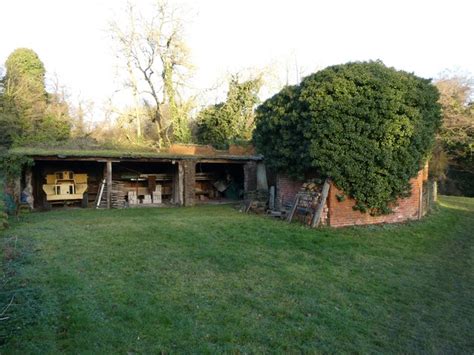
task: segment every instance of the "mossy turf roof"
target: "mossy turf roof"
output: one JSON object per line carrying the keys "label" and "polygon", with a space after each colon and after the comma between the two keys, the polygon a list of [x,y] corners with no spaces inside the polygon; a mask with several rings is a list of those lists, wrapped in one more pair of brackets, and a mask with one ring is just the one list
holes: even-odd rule
{"label": "mossy turf roof", "polygon": [[123,149],[63,149],[55,147],[54,148],[20,147],[10,149],[10,153],[20,155],[35,157],[48,157],[69,158],[73,157],[82,158],[101,158],[156,159],[218,159],[241,160],[262,160],[262,155],[235,155],[220,153],[210,155],[196,154],[177,154],[173,152],[162,151],[162,152],[149,150],[149,151],[144,150],[142,151],[130,149],[131,150]]}

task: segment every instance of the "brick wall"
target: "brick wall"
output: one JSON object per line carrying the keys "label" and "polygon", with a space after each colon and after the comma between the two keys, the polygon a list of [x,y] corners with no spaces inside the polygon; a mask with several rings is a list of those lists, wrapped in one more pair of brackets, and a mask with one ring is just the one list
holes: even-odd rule
{"label": "brick wall", "polygon": [[329,214],[329,225],[335,227],[339,227],[357,225],[363,225],[385,223],[396,223],[419,218],[420,196],[420,187],[423,183],[423,170],[421,170],[416,178],[411,179],[412,189],[411,196],[407,198],[398,200],[398,206],[393,208],[393,213],[388,215],[376,216],[372,216],[368,213],[362,213],[353,209],[355,202],[351,199],[346,199],[340,203],[335,195],[342,193],[333,184],[331,186],[328,198]]}
{"label": "brick wall", "polygon": [[193,206],[195,203],[195,181],[196,161],[186,160],[181,162],[183,165],[183,170],[184,175],[183,188],[184,189],[183,194],[184,206]]}
{"label": "brick wall", "polygon": [[[276,179],[276,189],[275,208],[278,210],[284,209],[284,207],[289,205],[293,205],[296,195],[302,186],[304,182],[303,180],[295,180],[283,174],[277,174]],[[328,218],[329,208],[327,202],[323,209],[320,224],[325,226],[328,222]],[[307,179],[318,176],[315,174],[309,174]]]}
{"label": "brick wall", "polygon": [[[383,223],[395,223],[419,218],[420,214],[420,188],[427,177],[427,166],[419,172],[417,177],[411,180],[412,187],[411,196],[405,199],[400,199],[397,206],[393,208],[394,212],[392,214],[381,216],[372,216],[367,213],[363,213],[353,210],[354,200],[347,198],[340,203],[335,196],[341,193],[334,185],[331,185],[326,205],[323,211],[322,224],[328,224],[333,227],[337,227]],[[296,195],[304,181],[296,181],[283,174],[278,174],[276,180],[276,209],[282,209],[287,204],[293,204]]]}
{"label": "brick wall", "polygon": [[293,204],[296,194],[299,190],[304,182],[302,181],[294,180],[286,175],[278,174],[276,178],[276,192],[275,205],[276,209],[282,209],[286,205]]}

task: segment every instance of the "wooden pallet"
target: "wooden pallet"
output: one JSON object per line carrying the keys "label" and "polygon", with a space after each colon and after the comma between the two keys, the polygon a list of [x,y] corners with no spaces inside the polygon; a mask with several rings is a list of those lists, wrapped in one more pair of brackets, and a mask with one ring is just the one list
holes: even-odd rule
{"label": "wooden pallet", "polygon": [[[111,196],[111,208],[122,208],[126,207],[126,200],[125,198],[127,193],[124,183],[119,181],[113,181],[112,185]],[[108,187],[105,178],[101,183],[99,187],[99,192],[96,199],[94,203],[96,209],[107,208],[107,191]]]}

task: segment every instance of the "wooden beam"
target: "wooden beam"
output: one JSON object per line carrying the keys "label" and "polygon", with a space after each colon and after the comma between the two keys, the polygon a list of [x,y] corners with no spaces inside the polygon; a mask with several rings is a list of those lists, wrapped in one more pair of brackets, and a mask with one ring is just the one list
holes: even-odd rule
{"label": "wooden beam", "polygon": [[111,161],[109,162],[115,163],[119,163],[120,161],[121,160],[117,160],[105,159],[107,160],[102,159],[101,160],[97,160],[97,162],[101,162],[105,163]]}
{"label": "wooden beam", "polygon": [[178,166],[178,205],[183,206],[185,201],[184,190],[184,162],[179,161]]}
{"label": "wooden beam", "polygon": [[271,186],[269,192],[269,209],[272,211],[276,210],[275,209],[275,186]]}
{"label": "wooden beam", "polygon": [[109,209],[111,208],[111,204],[112,184],[112,160],[111,162],[110,160],[106,162],[107,176],[106,175],[107,181],[107,208]]}
{"label": "wooden beam", "polygon": [[330,182],[329,178],[327,178],[324,183],[322,190],[320,201],[314,215],[311,223],[311,227],[313,228],[317,226],[319,224],[322,214],[328,195],[330,186]]}
{"label": "wooden beam", "polygon": [[249,161],[254,161],[250,159],[240,159],[236,160],[226,159],[196,159],[196,162],[199,163],[219,164],[240,164],[242,165]]}
{"label": "wooden beam", "polygon": [[57,156],[36,156],[32,155],[33,161],[85,161],[104,162],[111,160],[114,162],[132,162],[155,163],[173,163],[173,161],[193,160],[199,163],[236,164],[244,164],[249,161],[261,161],[261,158],[246,157],[224,158],[216,158],[177,156],[159,158],[161,157],[153,158],[127,157],[111,158],[109,159],[105,157],[96,156],[92,157],[70,156],[59,157]]}

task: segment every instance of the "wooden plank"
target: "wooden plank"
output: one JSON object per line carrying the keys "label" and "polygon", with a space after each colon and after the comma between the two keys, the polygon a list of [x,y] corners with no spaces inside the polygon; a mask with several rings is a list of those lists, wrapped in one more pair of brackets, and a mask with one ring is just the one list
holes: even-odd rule
{"label": "wooden plank", "polygon": [[149,175],[148,178],[148,189],[150,194],[154,192],[156,188],[156,176]]}
{"label": "wooden plank", "polygon": [[253,201],[254,200],[249,200],[249,202],[245,209],[245,213],[248,213],[249,212],[251,207],[252,207]]}
{"label": "wooden plank", "polygon": [[287,220],[290,224],[292,220],[298,206],[299,200],[300,200],[300,196],[298,193],[295,198],[295,200],[291,211],[289,215],[288,216]]}
{"label": "wooden plank", "polygon": [[107,174],[107,208],[109,209],[111,208],[111,204],[112,186],[112,160],[111,162],[110,160],[106,162]]}
{"label": "wooden plank", "polygon": [[178,201],[177,201],[180,206],[184,205],[184,169],[183,162],[179,162],[178,165]]}
{"label": "wooden plank", "polygon": [[99,208],[101,202],[104,189],[105,183],[106,182],[104,178],[100,186],[99,193],[97,197],[96,206],[96,208]]}
{"label": "wooden plank", "polygon": [[311,227],[313,228],[317,226],[319,224],[325,204],[328,196],[330,185],[330,180],[331,179],[327,178],[324,183],[320,199],[320,202],[315,212],[311,223]]}
{"label": "wooden plank", "polygon": [[274,209],[275,211],[275,186],[271,186],[270,188],[269,203],[269,209],[273,211]]}

